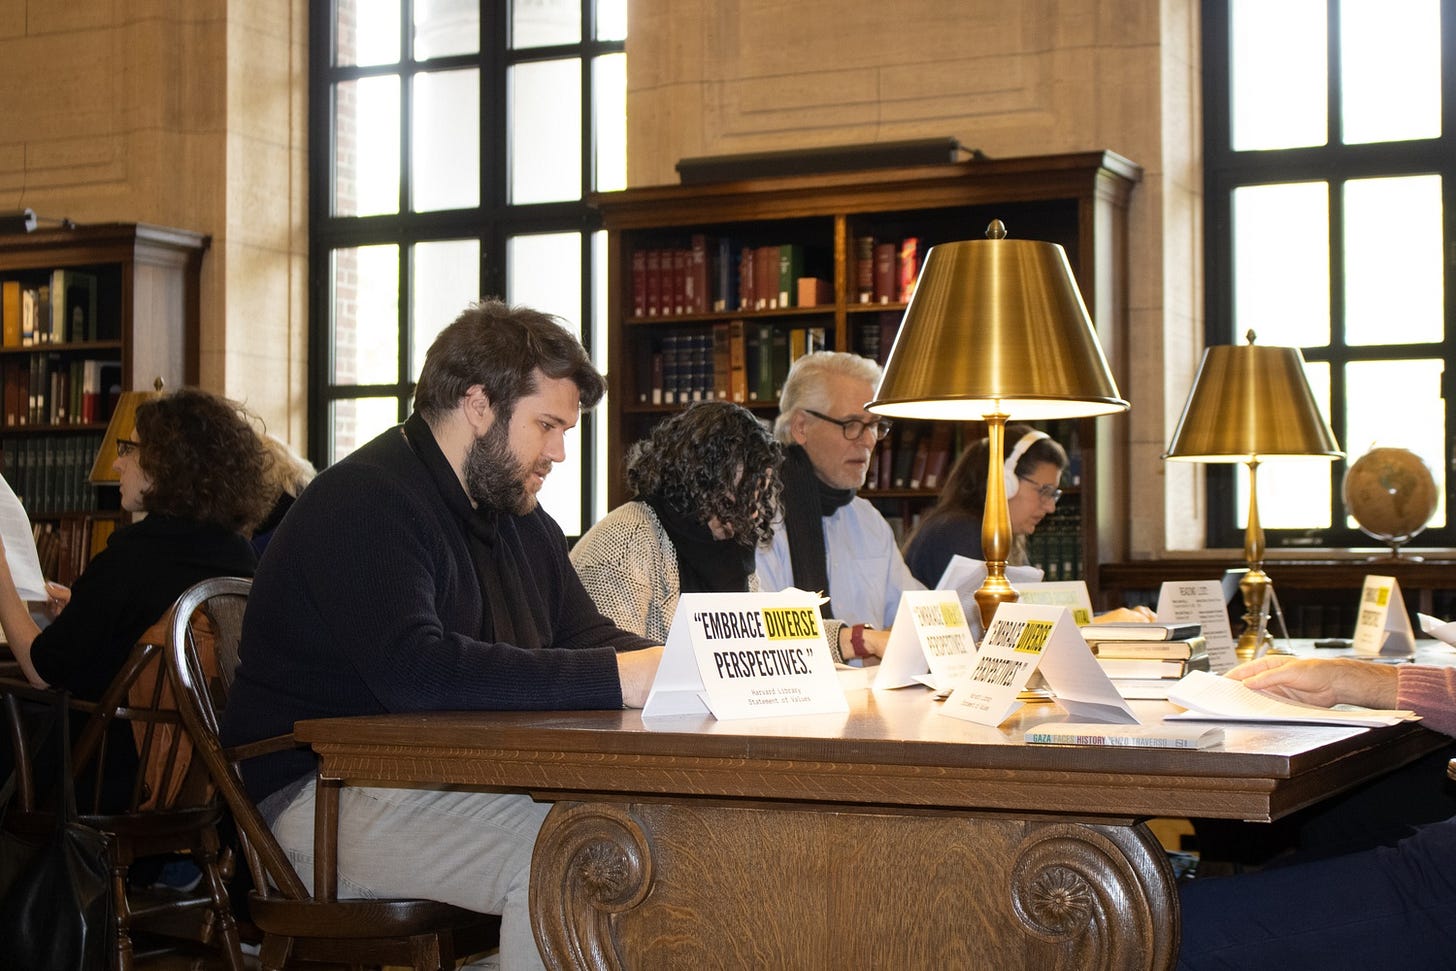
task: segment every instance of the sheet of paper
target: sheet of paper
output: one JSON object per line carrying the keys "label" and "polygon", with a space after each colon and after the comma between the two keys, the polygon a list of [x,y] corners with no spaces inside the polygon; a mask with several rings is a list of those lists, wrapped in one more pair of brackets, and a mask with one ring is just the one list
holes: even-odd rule
{"label": "sheet of paper", "polygon": [[1331,709],[1304,705],[1284,700],[1250,689],[1240,681],[1205,672],[1192,672],[1175,684],[1169,692],[1169,701],[1188,710],[1165,717],[1173,719],[1264,722],[1291,722],[1325,724],[1375,726],[1390,725],[1419,718],[1411,711],[1346,708]]}
{"label": "sheet of paper", "polygon": [[1431,637],[1448,645],[1456,646],[1456,622],[1448,622],[1424,613],[1418,613],[1417,617],[1422,631]]}
{"label": "sheet of paper", "polygon": [[1237,664],[1236,641],[1233,636],[1221,581],[1216,579],[1200,581],[1166,581],[1161,586],[1156,615],[1160,622],[1197,622],[1201,624],[1211,669],[1214,673],[1222,674]]}
{"label": "sheet of paper", "polygon": [[0,536],[3,540],[9,568],[21,600],[44,601],[48,598],[29,519],[22,505],[6,480],[0,477]]}
{"label": "sheet of paper", "polygon": [[1064,606],[1071,612],[1075,624],[1080,628],[1092,623],[1093,613],[1090,595],[1084,580],[1013,582],[1020,596],[1020,603]]}
{"label": "sheet of paper", "polygon": [[[974,600],[974,593],[981,585],[987,575],[986,562],[959,555],[953,555],[936,585],[936,590],[955,590],[958,594],[974,640],[978,640],[984,631],[980,619],[979,607]],[[1006,566],[1006,579],[1014,586],[1023,583],[1040,582],[1045,574],[1040,568],[1029,566]]]}

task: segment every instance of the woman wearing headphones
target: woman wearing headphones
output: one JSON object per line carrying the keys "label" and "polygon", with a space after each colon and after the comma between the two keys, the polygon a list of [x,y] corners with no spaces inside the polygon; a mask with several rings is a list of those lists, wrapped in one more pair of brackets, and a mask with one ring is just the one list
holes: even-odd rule
{"label": "woman wearing headphones", "polygon": [[[903,555],[912,574],[928,587],[934,587],[954,554],[983,560],[981,535],[987,482],[988,440],[983,438],[966,447],[953,466],[934,508],[924,516],[907,540]],[[1044,433],[1024,425],[1008,425],[1005,440],[1012,443],[1004,465],[1004,482],[1013,537],[1008,563],[1015,565],[1027,564],[1027,538],[1045,516],[1052,512],[1061,493],[1059,482],[1069,460],[1063,448]]]}

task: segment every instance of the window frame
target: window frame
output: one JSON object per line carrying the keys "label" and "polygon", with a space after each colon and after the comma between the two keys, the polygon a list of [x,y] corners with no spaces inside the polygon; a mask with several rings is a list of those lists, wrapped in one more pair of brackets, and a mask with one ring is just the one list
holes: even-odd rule
{"label": "window frame", "polygon": [[[481,295],[507,296],[509,239],[534,233],[575,232],[580,238],[581,300],[576,312],[580,339],[594,360],[603,361],[605,348],[594,348],[594,337],[605,331],[596,318],[596,294],[606,270],[593,260],[593,236],[602,229],[602,217],[588,202],[595,176],[594,62],[601,56],[625,52],[625,40],[597,40],[595,0],[581,0],[581,35],[578,43],[514,50],[509,47],[511,0],[480,0],[480,48],[478,53],[413,60],[412,0],[400,0],[400,60],[385,65],[335,65],[336,2],[310,3],[309,82],[309,278],[308,455],[320,470],[332,461],[330,410],[337,400],[396,397],[398,421],[408,418],[413,388],[411,251],[416,243],[475,239],[480,245],[479,281]],[[509,72],[516,64],[575,58],[581,62],[581,188],[577,200],[513,205],[509,202]],[[478,69],[480,85],[480,203],[473,208],[411,212],[411,87],[417,74],[468,68]],[[334,144],[333,89],[338,83],[376,76],[400,76],[399,200],[395,214],[338,217],[332,213]],[[333,378],[331,259],[337,249],[388,244],[398,245],[397,381],[371,384],[335,384]],[[581,521],[583,530],[593,522],[601,474],[595,423],[606,420],[601,407],[583,414],[580,425]]]}
{"label": "window frame", "polygon": [[[1232,194],[1241,186],[1320,181],[1329,185],[1329,223],[1331,344],[1301,348],[1307,361],[1329,364],[1331,383],[1328,420],[1347,458],[1330,463],[1332,527],[1321,530],[1276,529],[1264,524],[1267,548],[1320,549],[1379,546],[1369,535],[1348,526],[1340,489],[1346,469],[1362,452],[1352,454],[1345,430],[1346,387],[1344,366],[1353,362],[1440,358],[1446,363],[1440,389],[1446,416],[1445,468],[1446,526],[1422,531],[1410,546],[1456,547],[1456,507],[1452,503],[1456,441],[1456,286],[1456,0],[1441,0],[1441,135],[1431,139],[1346,145],[1341,143],[1340,39],[1339,0],[1327,0],[1327,144],[1320,146],[1285,149],[1234,151],[1231,146],[1231,69],[1230,0],[1206,0],[1202,7],[1204,198],[1205,335],[1208,346],[1244,342],[1244,329],[1234,321]],[[1343,185],[1353,179],[1436,174],[1442,181],[1444,335],[1441,341],[1411,344],[1354,346],[1344,343]],[[1235,499],[1238,465],[1207,465],[1207,545],[1215,548],[1243,546],[1244,536]]]}

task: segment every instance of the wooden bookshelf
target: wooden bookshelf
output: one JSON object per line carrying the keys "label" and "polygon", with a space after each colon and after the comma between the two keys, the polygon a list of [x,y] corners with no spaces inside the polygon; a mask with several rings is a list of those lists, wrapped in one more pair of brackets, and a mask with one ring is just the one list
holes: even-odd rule
{"label": "wooden bookshelf", "polygon": [[0,469],[27,509],[48,576],[66,584],[77,575],[121,518],[116,489],[90,485],[89,474],[119,391],[150,387],[160,377],[168,388],[197,382],[201,259],[210,239],[190,231],[121,223],[40,230],[0,237]]}
{"label": "wooden bookshelf", "polygon": [[[776,388],[798,334],[819,335],[824,347],[885,359],[904,308],[904,261],[883,265],[890,243],[899,258],[913,240],[916,268],[937,243],[981,237],[992,219],[1002,219],[1013,238],[1048,240],[1063,246],[1105,347],[1126,331],[1127,202],[1142,170],[1111,151],[1082,153],[635,189],[594,195],[608,234],[608,496],[611,507],[627,499],[622,472],[625,453],[652,425],[696,396],[736,397],[767,420],[776,414]],[[1050,577],[1084,577],[1095,591],[1099,558],[1107,510],[1127,486],[1113,477],[1093,420],[1048,429],[1064,443],[1076,438],[1076,482],[1069,476],[1058,525],[1059,546],[1040,545]],[[864,492],[902,532],[932,503],[938,490],[896,480],[894,455],[887,460],[888,480],[874,469]],[[743,256],[776,248],[782,255],[776,294],[789,293],[788,306],[763,301],[768,265]],[[798,266],[799,277],[823,280],[821,302],[800,306],[797,279],[784,273],[784,265]],[[972,441],[975,422],[956,428],[946,471],[962,441]],[[735,384],[732,372],[734,332],[741,332],[740,355],[745,375]],[[880,244],[880,265],[865,268],[863,238]],[[897,432],[879,448],[898,448]],[[740,282],[749,272],[756,287]]]}

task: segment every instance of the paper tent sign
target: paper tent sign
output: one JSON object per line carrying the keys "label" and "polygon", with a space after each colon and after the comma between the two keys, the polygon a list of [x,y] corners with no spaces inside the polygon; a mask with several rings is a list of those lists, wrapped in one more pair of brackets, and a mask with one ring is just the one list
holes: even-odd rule
{"label": "paper tent sign", "polygon": [[771,593],[693,593],[680,596],[661,661],[642,716],[713,714],[718,719],[848,711],[848,703],[825,638],[819,611],[820,595],[795,589]]}

